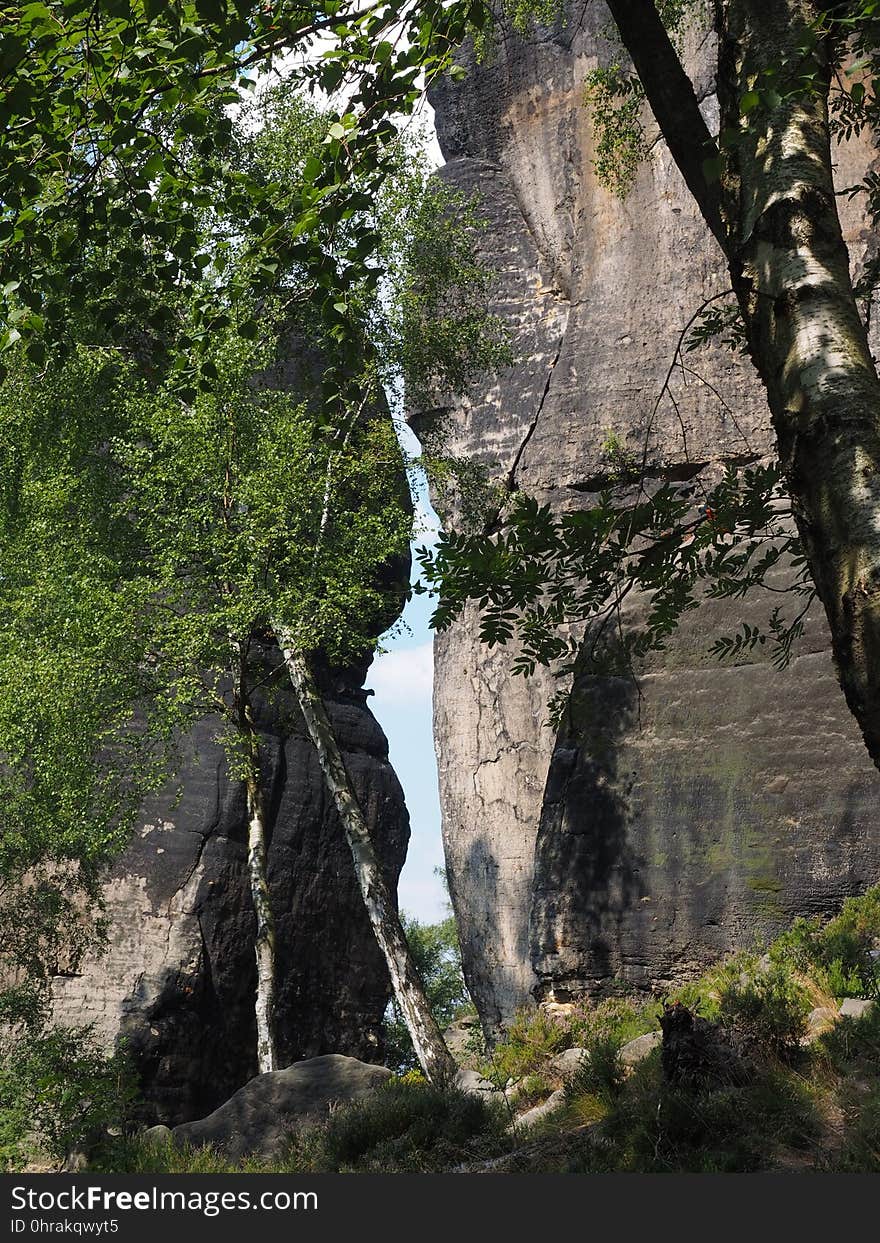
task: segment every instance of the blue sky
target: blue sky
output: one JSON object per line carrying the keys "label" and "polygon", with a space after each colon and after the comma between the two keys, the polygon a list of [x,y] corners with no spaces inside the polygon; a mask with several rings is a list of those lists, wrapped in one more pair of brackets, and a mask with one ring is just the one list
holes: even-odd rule
{"label": "blue sky", "polygon": [[[411,820],[411,837],[407,859],[399,883],[400,908],[423,922],[435,922],[448,915],[448,901],[443,882],[434,870],[444,867],[436,761],[433,739],[432,714],[433,654],[429,620],[433,603],[423,595],[411,599],[402,618],[405,625],[383,639],[382,646],[387,650],[375,659],[366,684],[376,692],[369,702],[389,741],[390,758],[403,787]],[[440,523],[428,500],[426,483],[422,481],[416,495],[418,526],[414,547],[430,543]],[[435,168],[444,163],[435,134],[432,110],[425,100],[420,117],[425,133],[427,157]],[[414,434],[402,424],[398,430],[405,452],[416,457],[421,449]]]}
{"label": "blue sky", "polygon": [[[383,639],[384,652],[375,659],[365,684],[376,692],[368,702],[388,737],[391,762],[403,786],[411,821],[411,840],[399,887],[400,908],[424,922],[435,922],[447,915],[447,899],[441,878],[434,871],[444,865],[440,828],[440,811],[432,723],[433,651],[429,619],[433,606],[426,596],[415,596],[407,605],[401,625]],[[417,490],[417,532],[413,547],[430,543],[438,525],[423,482]],[[407,452],[418,453],[418,442],[407,428],[400,433]]]}

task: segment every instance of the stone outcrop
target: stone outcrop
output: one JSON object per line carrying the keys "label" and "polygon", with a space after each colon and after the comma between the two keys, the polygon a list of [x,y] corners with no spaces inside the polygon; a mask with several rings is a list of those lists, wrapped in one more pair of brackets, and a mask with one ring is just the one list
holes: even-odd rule
{"label": "stone outcrop", "polygon": [[[210,720],[196,727],[177,779],[145,808],[140,829],[103,886],[109,930],[106,952],[83,962],[78,975],[57,976],[53,983],[55,1021],[72,1024],[92,1023],[108,1048],[123,1038],[138,1070],[151,1121],[175,1124],[205,1115],[256,1073],[254,921],[246,868],[247,818],[243,784],[230,778]],[[283,693],[260,719],[271,819],[267,874],[277,926],[277,1033],[281,1065],[318,1054],[343,1052],[373,1061],[381,1059],[380,1024],[389,995],[387,971],[368,922],[343,833],[292,694]],[[396,879],[405,857],[409,825],[400,785],[389,763],[386,738],[366,705],[362,669],[324,675],[327,706],[359,797],[391,878]]]}
{"label": "stone outcrop", "polygon": [[[545,722],[553,680],[541,671],[530,681],[511,677],[512,649],[485,649],[478,642],[476,612],[469,611],[435,643],[435,723],[448,877],[461,928],[467,980],[490,1033],[533,997],[561,1000],[617,982],[661,986],[736,945],[777,929],[798,912],[825,912],[878,878],[880,857],[875,811],[880,784],[835,680],[821,610],[814,606],[790,668],[777,673],[759,651],[737,666],[722,665],[707,653],[712,636],[769,615],[766,599],[709,603],[689,616],[665,653],[650,658],[635,681],[585,677],[575,689],[571,726],[557,737]],[[521,38],[505,28],[485,64],[465,55],[467,79],[437,86],[432,94],[448,183],[480,194],[488,226],[480,244],[498,275],[494,309],[510,324],[519,361],[450,412],[455,450],[484,462],[495,479],[562,510],[590,506],[613,466],[609,445],[644,460],[649,480],[674,482],[698,496],[726,467],[765,460],[774,448],[766,402],[748,361],[717,343],[690,355],[663,386],[683,330],[704,300],[728,287],[723,258],[699,216],[647,109],[644,116],[649,153],[623,202],[598,183],[584,81],[590,69],[621,59],[604,6],[569,4],[566,22]],[[685,58],[708,122],[716,122],[710,34],[689,34]],[[874,152],[846,145],[838,150],[841,185],[857,180]],[[872,242],[854,208],[844,205],[846,233],[857,265]]]}
{"label": "stone outcrop", "polygon": [[268,1160],[281,1157],[296,1130],[325,1122],[334,1108],[360,1100],[382,1086],[392,1075],[386,1067],[363,1063],[352,1057],[330,1054],[298,1062],[282,1070],[257,1075],[208,1116],[197,1121],[178,1126],[171,1132],[174,1142],[195,1148],[209,1144],[233,1161],[253,1156]]}

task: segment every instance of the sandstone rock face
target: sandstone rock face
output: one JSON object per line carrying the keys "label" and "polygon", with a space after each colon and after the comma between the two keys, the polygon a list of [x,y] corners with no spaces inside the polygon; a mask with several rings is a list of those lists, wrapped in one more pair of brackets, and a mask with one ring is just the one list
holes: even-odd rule
{"label": "sandstone rock face", "polygon": [[[211,723],[198,725],[175,785],[145,808],[140,831],[115,866],[104,890],[109,928],[107,953],[87,961],[77,976],[58,976],[54,982],[54,1018],[59,1023],[93,1023],[108,1048],[123,1037],[138,1067],[150,1121],[175,1124],[205,1115],[256,1073],[253,1005],[256,977],[253,952],[254,920],[245,865],[247,830],[245,795],[240,781],[231,781]],[[369,926],[338,817],[327,794],[311,741],[290,696],[281,695],[260,719],[272,821],[268,855],[269,882],[277,925],[279,1058],[284,1063],[333,1051],[380,1059],[379,1025],[389,996],[387,971]],[[400,786],[390,765],[385,737],[366,705],[362,670],[324,676],[327,705],[349,769],[390,878],[396,879],[405,857],[409,826]]]}
{"label": "sandstone rock face", "polygon": [[351,1057],[332,1054],[301,1061],[281,1070],[255,1076],[208,1117],[173,1128],[174,1141],[196,1147],[208,1144],[216,1147],[234,1161],[253,1154],[266,1159],[281,1156],[294,1130],[326,1120],[333,1107],[361,1099],[390,1079],[391,1073],[386,1067],[366,1064]]}
{"label": "sandstone rock face", "polygon": [[[707,654],[712,637],[769,615],[767,599],[709,604],[690,616],[666,652],[645,664],[637,682],[586,677],[576,689],[572,726],[558,737],[545,725],[552,678],[511,678],[512,650],[480,647],[475,612],[469,612],[435,644],[435,721],[448,875],[462,934],[466,975],[484,1024],[491,1031],[534,997],[562,1001],[616,979],[645,987],[672,980],[730,947],[777,928],[797,912],[825,911],[878,878],[880,858],[874,811],[880,786],[834,677],[821,611],[814,606],[792,666],[777,674],[759,654],[732,668]],[[443,83],[432,95],[448,182],[483,194],[486,256],[498,272],[495,308],[510,323],[519,362],[451,412],[457,451],[487,463],[493,476],[563,510],[589,506],[614,467],[610,445],[645,462],[648,481],[675,481],[698,497],[726,467],[764,460],[774,447],[765,400],[747,359],[712,344],[669,372],[682,332],[702,303],[728,286],[723,258],[699,216],[648,111],[644,115],[649,151],[624,202],[599,185],[593,166],[594,139],[583,87],[588,70],[621,58],[603,5],[571,5],[564,24],[520,38],[507,29],[487,64],[473,64],[463,84]],[[685,56],[707,119],[716,122],[710,35],[691,32]],[[838,148],[841,185],[857,180],[874,152]],[[871,242],[862,222],[849,209],[845,227],[856,265]]]}

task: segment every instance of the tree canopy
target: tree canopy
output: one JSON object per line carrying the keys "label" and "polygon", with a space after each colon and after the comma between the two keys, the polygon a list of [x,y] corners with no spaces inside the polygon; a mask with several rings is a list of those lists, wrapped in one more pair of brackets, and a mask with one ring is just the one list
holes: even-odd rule
{"label": "tree canopy", "polygon": [[[179,763],[178,746],[196,721],[214,715],[234,776],[253,775],[254,704],[279,686],[286,670],[265,660],[277,617],[299,652],[339,663],[362,660],[401,609],[412,517],[407,471],[387,402],[399,405],[399,384],[460,386],[472,371],[507,348],[485,308],[486,277],[467,229],[478,222],[478,205],[431,182],[416,138],[398,138],[382,187],[340,226],[340,232],[371,229],[383,261],[375,279],[351,286],[349,311],[362,347],[357,356],[329,329],[297,262],[277,272],[271,292],[242,283],[200,356],[200,386],[181,388],[179,368],[199,331],[203,290],[195,283],[156,280],[144,293],[159,317],[144,322],[130,271],[116,259],[131,239],[131,221],[112,218],[104,253],[90,244],[82,253],[86,292],[71,298],[59,338],[11,344],[0,394],[0,535],[4,551],[0,593],[0,753],[4,814],[0,844],[5,973],[21,978],[22,990],[3,994],[9,1016],[38,1021],[48,979],[61,963],[71,966],[100,929],[91,925],[102,869],[127,841],[145,793],[168,781]],[[280,76],[237,113],[230,130],[229,157],[252,178],[292,187],[326,136],[329,115]],[[199,246],[236,281],[254,262],[235,207],[218,198],[197,217]],[[331,409],[321,400],[321,378],[332,366],[347,378]],[[426,340],[425,321],[436,316],[439,332]]]}

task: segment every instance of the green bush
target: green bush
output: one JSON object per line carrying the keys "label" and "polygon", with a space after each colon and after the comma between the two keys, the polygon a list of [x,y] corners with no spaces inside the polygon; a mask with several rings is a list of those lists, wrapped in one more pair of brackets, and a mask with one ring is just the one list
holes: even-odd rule
{"label": "green bush", "polygon": [[710,1091],[675,1090],[664,1084],[658,1058],[650,1058],[637,1067],[601,1121],[602,1145],[593,1147],[589,1168],[605,1171],[653,1172],[748,1172],[772,1167],[782,1149],[809,1150],[819,1131],[819,1118],[809,1087],[797,1074],[779,1066],[765,1066],[747,1085],[729,1085]]}
{"label": "green bush", "polygon": [[874,1084],[854,1102],[840,1150],[833,1159],[833,1169],[837,1172],[880,1172],[880,1084]]}
{"label": "green bush", "polygon": [[568,1027],[539,1008],[520,1010],[504,1034],[504,1039],[497,1043],[490,1058],[479,1067],[480,1071],[490,1082],[503,1089],[509,1080],[519,1080],[527,1075],[537,1073],[544,1069],[548,1060],[556,1053],[572,1045],[572,1033]]}
{"label": "green bush", "polygon": [[215,1174],[249,1172],[268,1172],[261,1162],[233,1162],[215,1149],[207,1145],[196,1147],[176,1144],[170,1140],[159,1143],[136,1136],[114,1137],[98,1147],[89,1163],[89,1170],[102,1173],[129,1174],[161,1173],[166,1174]]}
{"label": "green bush", "polygon": [[505,1116],[479,1096],[432,1086],[392,1081],[363,1100],[332,1115],[322,1141],[323,1152],[330,1169],[353,1168],[428,1170],[465,1158],[489,1144],[497,1144],[504,1134]]}
{"label": "green bush", "polygon": [[787,961],[800,970],[811,974],[836,997],[859,996],[880,997],[880,966],[872,954],[880,944],[880,885],[860,897],[846,899],[838,916],[824,923],[819,917],[796,919],[790,929],[779,937],[771,949],[771,956],[777,961]]}
{"label": "green bush", "polygon": [[596,1035],[583,1046],[588,1054],[566,1087],[566,1094],[570,1101],[584,1095],[595,1098],[604,1105],[612,1104],[621,1092],[624,1082],[624,1069],[620,1057],[621,1041],[613,1035]]}
{"label": "green bush", "polygon": [[90,1028],[58,1028],[16,1039],[0,1056],[0,1170],[15,1170],[39,1152],[58,1160],[107,1126],[122,1123],[134,1096],[133,1082],[122,1054],[107,1057],[98,1045]]}
{"label": "green bush", "polygon": [[808,993],[786,964],[772,961],[767,965],[754,960],[725,984],[719,995],[719,1013],[721,1021],[751,1052],[766,1053],[788,1060],[800,1049],[800,1042],[807,1030],[807,1018],[812,1007]]}
{"label": "green bush", "polygon": [[658,1029],[658,1003],[654,998],[622,997],[611,997],[589,1006],[577,1006],[572,1015],[570,1026],[573,1045],[587,1048],[592,1040],[605,1036],[613,1036],[621,1046],[638,1037]]}
{"label": "green bush", "polygon": [[432,1172],[503,1152],[511,1143],[505,1132],[508,1119],[504,1109],[461,1091],[440,1089],[422,1081],[394,1079],[362,1100],[339,1108],[324,1124],[305,1128],[292,1137],[287,1150],[271,1162],[254,1157],[236,1163],[211,1146],[193,1148],[169,1142],[152,1142],[141,1136],[112,1138],[98,1151],[91,1169],[119,1173],[234,1173]]}

